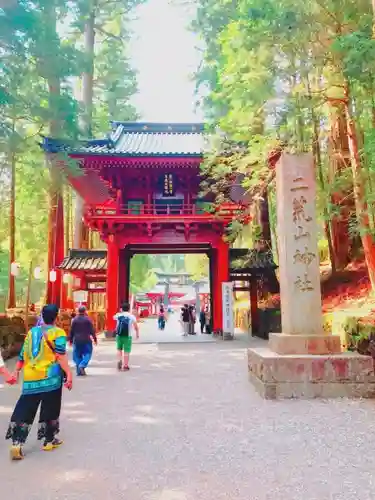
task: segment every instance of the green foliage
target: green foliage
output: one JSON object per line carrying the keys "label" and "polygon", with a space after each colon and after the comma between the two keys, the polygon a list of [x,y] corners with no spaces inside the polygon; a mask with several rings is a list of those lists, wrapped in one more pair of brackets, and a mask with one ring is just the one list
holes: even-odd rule
{"label": "green foliage", "polygon": [[151,267],[150,262],[150,256],[146,255],[135,255],[132,259],[130,268],[131,270],[130,283],[130,287],[131,293],[136,293],[148,291],[152,289],[155,285],[157,281],[156,276]]}
{"label": "green foliage", "polygon": [[150,267],[155,271],[161,271],[166,273],[181,272],[185,271],[185,259],[184,255],[172,254],[163,254],[159,255],[155,254],[156,255],[150,255],[149,258]]}
{"label": "green foliage", "polygon": [[[223,138],[229,147],[213,148],[203,166],[203,174],[210,180],[203,183],[203,192],[213,191],[219,203],[228,198],[235,174],[243,174],[243,187],[254,197],[264,188],[269,170],[268,158],[276,151],[285,150],[294,153],[313,151],[317,163],[319,186],[317,201],[321,221],[340,215],[342,201],[353,195],[353,172],[347,157],[348,168],[340,171],[340,175],[333,176],[331,168],[337,160],[332,154],[332,131],[337,107],[349,98],[349,113],[353,113],[358,136],[353,139],[359,143],[360,160],[365,168],[363,178],[366,200],[373,226],[375,210],[374,169],[375,146],[373,131],[375,124],[375,42],[372,34],[373,14],[370,1],[332,0],[324,1],[280,0],[247,0],[229,1],[199,0],[197,16],[193,26],[205,44],[204,62],[197,75],[197,85],[209,88],[209,95],[205,101],[205,113],[210,122],[210,130],[220,130],[218,141],[223,147]],[[334,193],[342,194],[338,203],[331,198]],[[338,151],[337,155],[348,155],[347,151]],[[352,225],[358,225],[357,219],[352,218]]]}
{"label": "green foliage", "polygon": [[[99,134],[108,129],[109,119],[127,120],[136,118],[136,114],[129,102],[136,89],[135,74],[129,64],[128,50],[129,34],[129,13],[138,1],[76,0],[66,2],[62,0],[21,0],[11,7],[0,9],[0,180],[2,187],[0,194],[0,286],[4,290],[8,279],[9,215],[11,196],[11,164],[14,159],[16,171],[16,259],[21,265],[21,275],[17,280],[17,286],[23,289],[26,282],[27,271],[31,259],[44,268],[46,277],[48,229],[49,194],[51,187],[50,177],[43,154],[38,144],[40,135],[76,140],[80,138],[80,122],[81,107],[76,91],[83,71],[89,71],[90,65],[83,44],[83,30],[88,17],[94,12],[95,18],[96,42],[94,49],[95,84],[93,89],[94,109],[94,128]],[[65,173],[71,175],[81,175],[78,164],[61,152],[53,161],[65,164]],[[32,291],[33,301],[40,291],[40,286],[35,284]],[[55,187],[61,191],[63,176],[59,176],[59,185]],[[139,276],[136,281],[142,282]]]}
{"label": "green foliage", "polygon": [[185,270],[192,275],[192,279],[196,281],[208,278],[209,276],[209,258],[205,255],[187,254],[189,255],[185,255]]}
{"label": "green foliage", "polygon": [[[83,21],[91,10],[95,18],[95,27],[94,72],[93,119],[93,131],[94,135],[106,133],[108,129],[108,119],[117,121],[136,120],[137,114],[129,99],[137,92],[136,74],[130,64],[129,51],[129,43],[131,35],[129,31],[129,12],[143,0],[116,1],[110,2],[99,0],[93,4],[88,1],[89,5],[82,5],[79,20]],[[83,31],[83,25],[81,21],[81,28]]]}

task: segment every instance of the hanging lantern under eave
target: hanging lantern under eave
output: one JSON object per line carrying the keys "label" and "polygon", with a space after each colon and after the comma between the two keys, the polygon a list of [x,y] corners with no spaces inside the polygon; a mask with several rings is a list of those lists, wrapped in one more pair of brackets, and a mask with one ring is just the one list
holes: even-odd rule
{"label": "hanging lantern under eave", "polygon": [[20,271],[20,265],[17,263],[12,261],[10,271],[12,276],[18,276]]}
{"label": "hanging lantern under eave", "polygon": [[57,274],[55,270],[51,270],[49,274],[49,281],[52,283],[56,282],[57,278]]}
{"label": "hanging lantern under eave", "polygon": [[42,270],[39,266],[34,269],[34,277],[36,280],[40,280],[42,276]]}
{"label": "hanging lantern under eave", "polygon": [[65,284],[69,284],[71,280],[70,277],[70,275],[68,274],[64,274],[63,277],[63,283]]}

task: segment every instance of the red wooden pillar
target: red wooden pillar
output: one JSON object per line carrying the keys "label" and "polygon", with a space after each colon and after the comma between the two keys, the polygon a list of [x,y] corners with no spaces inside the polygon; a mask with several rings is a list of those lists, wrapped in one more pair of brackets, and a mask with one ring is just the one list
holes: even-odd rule
{"label": "red wooden pillar", "polygon": [[130,274],[130,267],[131,257],[129,253],[126,249],[121,250],[119,256],[119,279],[118,283],[119,289],[119,300],[120,304],[125,302],[129,302],[129,296]]}
{"label": "red wooden pillar", "polygon": [[119,255],[118,281],[119,299],[119,305],[120,305],[125,302],[125,292],[126,274],[127,270],[126,269],[126,263],[124,257],[124,250],[120,250]]}
{"label": "red wooden pillar", "polygon": [[116,210],[117,214],[121,214],[122,212],[123,205],[122,201],[122,193],[121,189],[117,189],[116,196]]}
{"label": "red wooden pillar", "polygon": [[61,308],[62,279],[62,270],[56,268],[62,263],[65,255],[64,240],[64,222],[63,203],[63,199],[60,194],[57,198],[56,218],[53,227],[53,248],[52,265],[50,270],[55,269],[56,273],[56,281],[50,284],[49,290],[52,296],[47,296],[47,302],[51,302]]}
{"label": "red wooden pillar", "polygon": [[61,303],[60,305],[61,309],[67,309],[69,308],[68,293],[68,283],[64,283],[63,281],[63,277],[64,275],[62,272],[62,276],[61,295]]}
{"label": "red wooden pillar", "polygon": [[106,331],[115,331],[116,322],[113,318],[117,312],[119,307],[119,267],[120,261],[119,257],[120,253],[118,246],[113,235],[109,236],[107,255],[107,271],[106,294]]}
{"label": "red wooden pillar", "polygon": [[125,291],[125,302],[130,302],[130,272],[131,258],[132,258],[130,254],[126,249],[125,252],[125,266],[126,272]]}
{"label": "red wooden pillar", "polygon": [[214,331],[222,331],[223,327],[223,316],[222,293],[222,283],[229,281],[229,245],[221,239],[217,247],[214,252],[213,267],[214,265],[213,274],[213,285],[214,295],[213,299],[214,303],[213,318],[213,327]]}

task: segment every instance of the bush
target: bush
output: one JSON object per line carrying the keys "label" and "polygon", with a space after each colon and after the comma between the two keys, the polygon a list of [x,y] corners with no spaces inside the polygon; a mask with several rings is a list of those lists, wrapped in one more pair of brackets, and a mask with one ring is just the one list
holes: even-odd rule
{"label": "bush", "polygon": [[371,333],[375,332],[375,325],[373,317],[362,316],[360,312],[356,313],[352,311],[348,312],[342,311],[324,315],[324,328],[327,332],[331,331],[334,335],[340,335],[342,350],[347,351],[358,352],[362,354],[367,354],[368,339]]}

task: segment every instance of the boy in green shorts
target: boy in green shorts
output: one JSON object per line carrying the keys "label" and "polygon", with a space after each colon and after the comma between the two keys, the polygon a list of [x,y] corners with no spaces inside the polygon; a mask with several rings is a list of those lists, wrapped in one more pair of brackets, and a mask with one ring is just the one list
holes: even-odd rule
{"label": "boy in green shorts", "polygon": [[121,311],[114,316],[114,318],[117,322],[116,331],[116,340],[118,355],[118,362],[117,366],[119,370],[128,371],[129,369],[129,357],[132,347],[132,327],[135,331],[137,340],[139,337],[139,327],[136,320],[136,317],[130,313],[130,306],[128,303],[124,303],[121,308]]}

